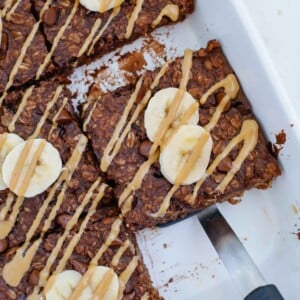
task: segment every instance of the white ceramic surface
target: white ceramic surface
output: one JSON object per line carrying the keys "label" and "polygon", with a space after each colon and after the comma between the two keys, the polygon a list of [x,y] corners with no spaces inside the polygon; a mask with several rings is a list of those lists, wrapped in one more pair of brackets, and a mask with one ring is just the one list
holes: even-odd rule
{"label": "white ceramic surface", "polygon": [[[233,207],[229,204],[219,205],[222,211],[269,282],[276,283],[287,300],[299,300],[300,287],[299,283],[300,273],[300,242],[293,233],[300,227],[300,214],[295,212],[295,207],[300,207],[298,186],[300,160],[298,154],[300,150],[299,135],[296,131],[299,121],[290,100],[284,90],[261,39],[257,33],[244,7],[239,0],[198,0],[196,12],[184,23],[174,27],[169,41],[177,47],[188,46],[195,47],[195,40],[203,47],[209,39],[216,38],[220,40],[231,64],[237,73],[245,91],[253,105],[254,111],[270,140],[274,140],[274,134],[283,129],[287,132],[288,141],[280,156],[284,175],[274,183],[273,188],[266,191],[253,191],[246,193],[241,204]],[[184,299],[188,300],[205,299],[217,300],[226,299],[241,299],[245,296],[232,282],[225,269],[218,260],[215,252],[196,219],[189,219],[172,227],[155,230],[147,230],[140,234],[140,241],[145,259],[155,284],[166,299]]]}
{"label": "white ceramic surface", "polygon": [[[241,0],[196,0],[196,11],[184,22],[168,28],[161,28],[154,36],[166,45],[169,57],[183,54],[184,48],[198,49],[206,46],[207,41],[215,38],[221,41],[226,55],[237,74],[259,120],[269,140],[274,141],[276,133],[284,129],[287,135],[287,142],[279,157],[284,174],[274,182],[273,188],[266,191],[251,191],[246,193],[242,202],[234,207],[227,203],[220,205],[221,210],[268,281],[277,284],[286,300],[298,300],[300,296],[300,242],[294,233],[300,228],[300,193],[298,189],[300,178],[300,132],[296,133],[300,123],[295,108],[284,89],[263,42]],[[166,300],[240,300],[246,295],[235,286],[196,218],[190,218],[171,227],[144,231],[138,234],[139,243],[154,283]],[[117,84],[112,87],[103,82],[97,82],[109,90],[123,84],[118,68],[117,57],[112,53],[90,65],[79,68],[71,78],[73,82],[71,89],[78,92],[78,99],[81,101],[88,89],[86,82],[93,81],[93,77],[85,74],[92,74],[94,69],[106,65],[113,71],[112,78],[117,79]],[[132,49],[139,49],[143,43],[139,40],[132,45],[123,48],[122,54]],[[147,68],[153,68],[153,60],[149,55]]]}

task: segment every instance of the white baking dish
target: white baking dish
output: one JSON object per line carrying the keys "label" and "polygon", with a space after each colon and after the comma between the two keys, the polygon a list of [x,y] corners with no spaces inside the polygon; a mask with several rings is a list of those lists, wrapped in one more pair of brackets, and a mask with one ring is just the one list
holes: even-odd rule
{"label": "white baking dish", "polygon": [[[171,56],[182,55],[184,48],[189,47],[195,49],[206,46],[207,41],[215,38],[221,41],[224,51],[237,74],[248,97],[252,104],[255,113],[269,139],[274,141],[274,134],[284,129],[287,135],[287,142],[280,156],[283,172],[282,176],[274,183],[273,188],[266,191],[251,191],[246,193],[239,205],[233,206],[227,203],[220,205],[221,210],[240,238],[256,263],[268,281],[277,285],[287,300],[298,300],[300,296],[300,242],[295,234],[300,226],[300,132],[299,121],[274,69],[262,42],[240,0],[197,0],[195,13],[184,22],[170,28],[162,28],[155,34],[156,38],[164,42]],[[200,299],[215,300],[241,300],[245,295],[234,285],[196,218],[191,218],[171,227],[162,229],[146,230],[138,234],[139,243],[155,286],[166,299],[179,300],[196,300]],[[78,92],[78,85],[86,69],[90,70],[102,63],[113,65],[109,60],[114,55],[110,55],[88,67],[81,68],[72,77]],[[87,90],[83,84],[79,89],[82,94]],[[140,40],[129,48],[141,46]]]}

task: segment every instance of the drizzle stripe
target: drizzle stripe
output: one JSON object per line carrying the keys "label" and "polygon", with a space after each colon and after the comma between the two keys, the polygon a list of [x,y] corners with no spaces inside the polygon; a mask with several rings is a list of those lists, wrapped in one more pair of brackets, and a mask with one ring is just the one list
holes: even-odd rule
{"label": "drizzle stripe", "polygon": [[88,56],[90,56],[95,46],[95,45],[99,40],[108,26],[114,18],[115,17],[119,14],[120,10],[120,7],[115,7],[117,8],[114,8],[108,20],[102,28],[98,35],[95,37],[87,53]]}
{"label": "drizzle stripe", "polygon": [[139,14],[142,9],[142,6],[144,2],[144,0],[137,0],[136,2],[136,6],[135,6],[133,11],[129,19],[128,24],[126,30],[125,38],[128,39],[131,37],[133,31],[134,25],[137,19]]}
{"label": "drizzle stripe", "polygon": [[55,105],[58,100],[63,89],[63,85],[59,85],[56,90],[54,96],[50,102],[48,102],[46,109],[44,113],[36,127],[35,131],[34,132],[29,138],[32,139],[36,138],[39,135],[42,128],[44,124],[47,119],[51,109]]}
{"label": "drizzle stripe", "polygon": [[65,31],[71,22],[78,8],[79,4],[79,0],[75,0],[74,3],[73,7],[69,15],[64,24],[59,30],[53,41],[53,43],[50,51],[45,58],[43,63],[40,66],[38,70],[36,75],[36,79],[39,80],[42,73],[43,72],[50,61],[53,54],[55,50]]}

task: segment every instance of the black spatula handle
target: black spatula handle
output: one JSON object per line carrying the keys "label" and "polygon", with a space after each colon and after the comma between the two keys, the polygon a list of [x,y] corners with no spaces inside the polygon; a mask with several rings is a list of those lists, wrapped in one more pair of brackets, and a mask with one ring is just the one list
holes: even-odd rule
{"label": "black spatula handle", "polygon": [[257,288],[248,295],[244,300],[284,300],[284,299],[275,285],[269,284],[271,285],[268,285]]}

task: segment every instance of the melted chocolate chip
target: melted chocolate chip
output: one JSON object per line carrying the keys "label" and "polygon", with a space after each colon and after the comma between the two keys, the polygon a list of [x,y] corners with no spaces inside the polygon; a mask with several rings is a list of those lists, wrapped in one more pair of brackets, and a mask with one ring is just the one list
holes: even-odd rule
{"label": "melted chocolate chip", "polygon": [[8,247],[8,244],[6,239],[0,239],[0,253],[4,252]]}
{"label": "melted chocolate chip", "polygon": [[152,146],[152,143],[150,141],[146,140],[144,140],[139,146],[139,152],[144,156],[147,158],[149,157],[150,150]]}
{"label": "melted chocolate chip", "polygon": [[226,173],[231,169],[232,165],[232,161],[229,157],[225,157],[220,163],[217,168],[220,172],[222,172]]}
{"label": "melted chocolate chip", "polygon": [[29,284],[32,286],[36,286],[38,284],[39,280],[39,271],[35,270],[33,270],[29,278]]}
{"label": "melted chocolate chip", "polygon": [[72,122],[72,117],[67,110],[63,109],[57,118],[56,121],[58,124],[63,125],[70,124],[68,123]]}
{"label": "melted chocolate chip", "polygon": [[56,8],[52,7],[51,7],[47,10],[46,10],[43,16],[43,21],[46,25],[51,26],[55,24],[57,20],[58,15],[57,12]]}

